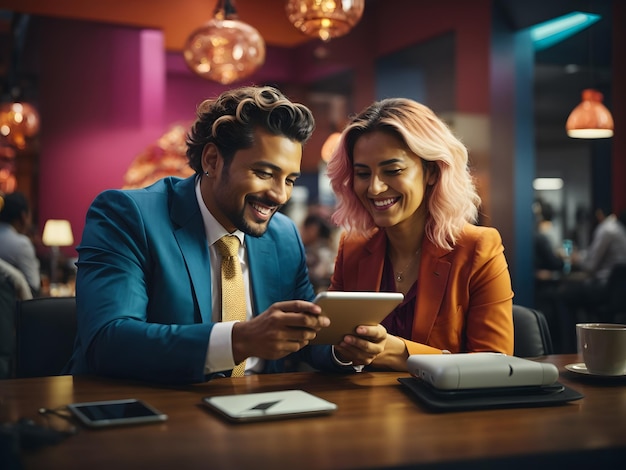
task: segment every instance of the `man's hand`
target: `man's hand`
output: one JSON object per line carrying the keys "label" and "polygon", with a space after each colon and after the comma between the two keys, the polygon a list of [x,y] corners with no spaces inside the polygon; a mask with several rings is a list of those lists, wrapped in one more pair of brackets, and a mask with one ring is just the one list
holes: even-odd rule
{"label": "man's hand", "polygon": [[356,331],[356,335],[346,335],[341,343],[335,346],[335,352],[341,362],[352,362],[353,365],[368,365],[372,363],[376,357],[384,351],[388,336],[385,328],[381,324],[374,326],[368,326],[362,325],[357,327]]}
{"label": "man's hand", "polygon": [[265,312],[248,321],[235,323],[232,333],[233,356],[237,364],[249,357],[257,357],[268,360],[279,359],[306,346],[310,340],[314,338],[319,330],[330,325],[330,318],[321,315],[321,307],[310,302],[298,300],[273,303]]}

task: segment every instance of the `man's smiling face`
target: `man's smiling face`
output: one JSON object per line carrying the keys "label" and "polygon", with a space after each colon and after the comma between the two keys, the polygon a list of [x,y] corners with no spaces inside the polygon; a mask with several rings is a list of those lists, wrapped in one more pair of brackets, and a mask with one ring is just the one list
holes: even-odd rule
{"label": "man's smiling face", "polygon": [[258,237],[266,231],[269,221],[276,211],[289,200],[296,180],[299,176],[302,156],[302,144],[283,136],[273,135],[261,129],[256,129],[255,133],[254,145],[250,148],[237,151],[230,163],[226,165],[221,155],[216,158],[212,184],[210,202],[205,199],[209,208],[218,221],[230,232],[238,229],[247,234]]}

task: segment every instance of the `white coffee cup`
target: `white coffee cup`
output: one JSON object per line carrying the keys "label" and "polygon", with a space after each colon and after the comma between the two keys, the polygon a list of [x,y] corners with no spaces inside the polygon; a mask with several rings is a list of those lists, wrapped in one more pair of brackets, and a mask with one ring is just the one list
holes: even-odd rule
{"label": "white coffee cup", "polygon": [[626,375],[626,325],[622,324],[600,323],[578,323],[576,327],[578,346],[578,352],[581,356],[589,373],[598,375],[615,376]]}

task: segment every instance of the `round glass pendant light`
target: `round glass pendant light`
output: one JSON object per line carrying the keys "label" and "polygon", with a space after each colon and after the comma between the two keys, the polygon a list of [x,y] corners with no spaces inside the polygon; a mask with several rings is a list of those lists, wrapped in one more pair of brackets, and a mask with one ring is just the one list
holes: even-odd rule
{"label": "round glass pendant light", "polygon": [[324,41],[347,34],[361,19],[364,8],[364,0],[287,0],[286,11],[289,21],[298,29],[308,36],[320,38]]}
{"label": "round glass pendant light", "polygon": [[321,149],[321,157],[324,162],[329,162],[337,148],[341,137],[341,132],[333,132],[328,136]]}
{"label": "round glass pendant light", "polygon": [[570,114],[566,123],[566,129],[569,137],[576,138],[592,139],[613,137],[614,124],[612,116],[608,109],[602,104],[603,96],[599,91],[592,89],[585,89],[582,93],[582,102],[576,106]]}
{"label": "round glass pendant light", "polygon": [[0,106],[0,136],[4,137],[9,144],[21,149],[26,148],[26,138],[32,137],[36,135],[39,129],[39,116],[35,108],[28,103],[15,101],[17,102],[3,103]]}
{"label": "round glass pendant light", "polygon": [[184,47],[184,58],[189,68],[196,74],[206,79],[212,80],[222,84],[229,84],[247,77],[257,70],[265,62],[265,42],[257,30],[249,24],[239,21],[232,0],[219,0],[213,18],[190,34]]}

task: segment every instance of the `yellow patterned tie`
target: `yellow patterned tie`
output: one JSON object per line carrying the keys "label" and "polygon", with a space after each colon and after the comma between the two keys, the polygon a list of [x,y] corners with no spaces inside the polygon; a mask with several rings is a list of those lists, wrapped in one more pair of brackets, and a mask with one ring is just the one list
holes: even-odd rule
{"label": "yellow patterned tie", "polygon": [[[246,321],[246,307],[245,294],[242,271],[238,256],[238,252],[240,241],[237,236],[227,235],[218,240],[215,245],[222,258],[221,265],[222,305],[222,321],[233,321],[237,320],[242,321]],[[245,360],[233,368],[232,377],[240,377],[244,375],[245,367]]]}

